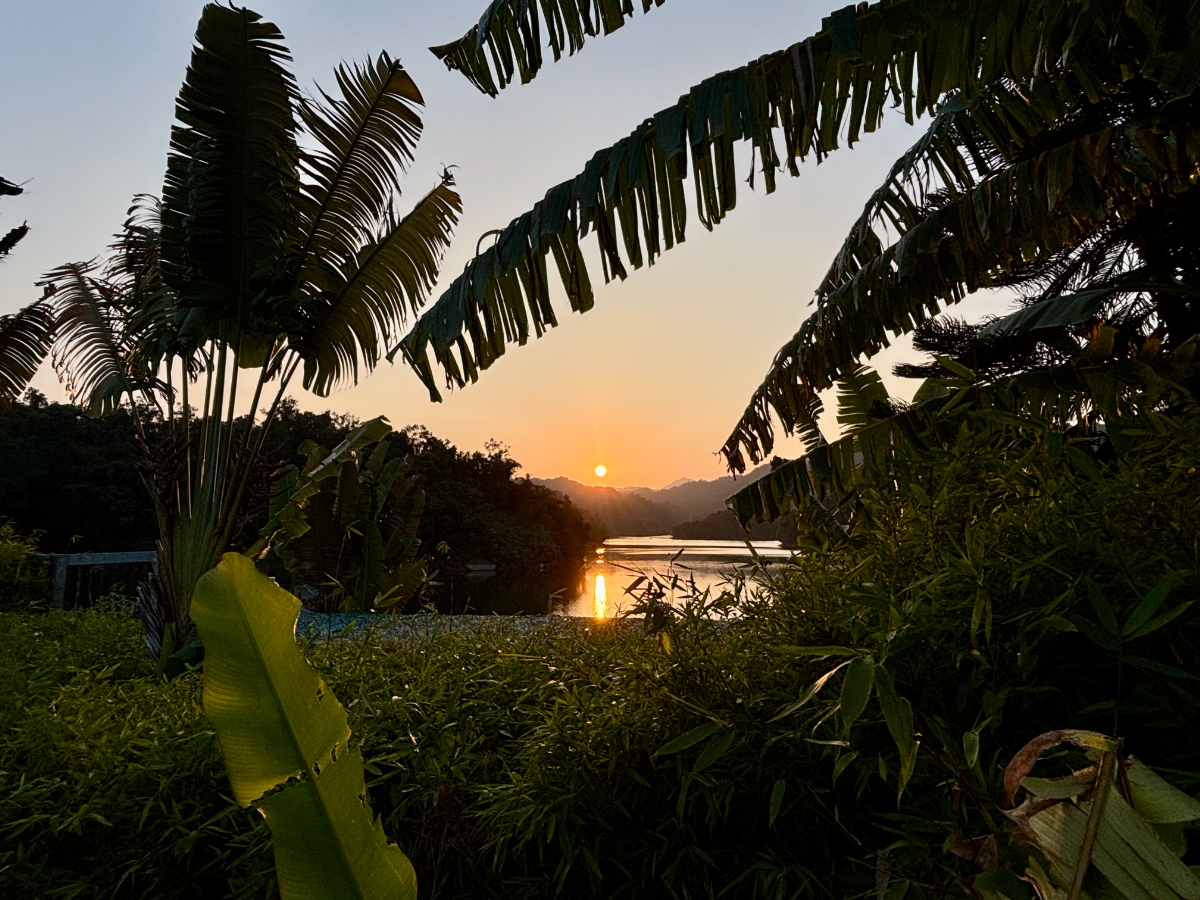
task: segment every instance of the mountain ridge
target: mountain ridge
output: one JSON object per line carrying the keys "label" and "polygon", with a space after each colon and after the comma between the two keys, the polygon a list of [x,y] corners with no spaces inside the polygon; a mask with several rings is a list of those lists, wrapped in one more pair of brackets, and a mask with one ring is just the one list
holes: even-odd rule
{"label": "mountain ridge", "polygon": [[726,476],[711,480],[678,479],[659,489],[640,487],[617,488],[584,484],[564,476],[552,478],[531,478],[533,482],[564,494],[579,508],[600,537],[629,536],[645,536],[671,534],[682,524],[692,525],[714,518],[720,522],[720,513],[726,512],[725,499],[746,484],[770,470],[765,464],[742,477]]}

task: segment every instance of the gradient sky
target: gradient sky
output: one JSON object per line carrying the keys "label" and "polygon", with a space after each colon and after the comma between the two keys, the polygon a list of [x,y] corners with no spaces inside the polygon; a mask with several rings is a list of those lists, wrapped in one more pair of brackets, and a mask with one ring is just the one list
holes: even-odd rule
{"label": "gradient sky", "polygon": [[[725,473],[716,453],[778,349],[800,326],[815,288],[866,198],[918,132],[891,116],[881,131],[818,166],[809,161],[797,180],[782,174],[775,195],[740,189],[737,209],[710,234],[691,216],[687,242],[622,282],[604,286],[596,264],[597,307],[581,318],[559,304],[561,326],[539,341],[513,349],[476,383],[434,405],[409,369],[385,363],[361,384],[325,399],[297,393],[302,408],[387,416],[395,427],[418,422],[464,449],[479,449],[489,437],[505,442],[530,475],[596,482],[593,467],[607,465],[606,484],[660,486],[680,477],[715,478]],[[440,166],[453,164],[466,209],[435,298],[471,257],[481,232],[504,226],[539,200],[548,188],[577,174],[595,151],[614,142],[704,78],[805,38],[841,0],[673,0],[542,72],[531,85],[511,87],[493,101],[443,65],[425,48],[457,38],[477,20],[487,0],[341,0],[260,0],[252,6],[284,31],[301,89],[331,84],[334,65],[387,50],[404,62],[424,94],[426,131],[405,188],[412,199],[434,186]],[[201,3],[190,0],[40,0],[7,6],[0,36],[0,176],[28,184],[24,195],[0,202],[0,230],[28,220],[32,230],[0,271],[0,312],[9,313],[38,297],[33,281],[56,264],[98,255],[122,220],[133,194],[160,192],[175,96],[187,65]],[[895,395],[910,396],[915,384],[886,376],[896,359],[912,355],[903,339],[875,359]],[[958,308],[969,318],[1004,308],[1000,299],[984,295]],[[47,365],[33,383],[53,398],[65,396]],[[777,452],[794,457],[799,444],[783,441]],[[738,168],[749,171],[748,147],[742,146]]]}

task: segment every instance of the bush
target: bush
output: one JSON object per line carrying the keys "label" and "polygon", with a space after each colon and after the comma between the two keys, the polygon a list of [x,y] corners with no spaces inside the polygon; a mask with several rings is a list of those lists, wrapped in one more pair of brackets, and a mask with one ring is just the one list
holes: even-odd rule
{"label": "bush", "polygon": [[[1054,727],[1091,728],[1124,736],[1130,749],[1185,790],[1200,788],[1200,734],[1198,568],[1200,420],[1187,416],[1145,431],[1136,452],[1105,461],[1086,437],[1073,443],[970,414],[950,444],[898,456],[898,480],[863,495],[870,525],[852,542],[811,547],[790,568],[680,612],[644,604],[653,635],[629,623],[496,622],[404,640],[342,639],[307,646],[308,655],[349,712],[354,736],[363,743],[372,806],[417,867],[422,897],[710,897],[871,896],[882,883],[889,897],[955,897],[977,869],[967,858],[978,837],[995,834],[1002,856],[1021,854],[1002,822],[998,772],[1025,740]],[[274,891],[267,832],[255,815],[230,804],[217,747],[202,717],[195,674],[165,685],[151,676],[134,623],[109,614],[0,615],[0,711],[7,725],[0,742],[0,892],[48,897],[270,897]],[[917,750],[909,770],[876,693],[853,698],[843,663],[851,660],[911,703]]]}
{"label": "bush", "polygon": [[21,609],[40,603],[46,603],[50,600],[51,588],[46,565],[36,558],[39,535],[25,536],[19,534],[10,522],[0,522],[0,610]]}

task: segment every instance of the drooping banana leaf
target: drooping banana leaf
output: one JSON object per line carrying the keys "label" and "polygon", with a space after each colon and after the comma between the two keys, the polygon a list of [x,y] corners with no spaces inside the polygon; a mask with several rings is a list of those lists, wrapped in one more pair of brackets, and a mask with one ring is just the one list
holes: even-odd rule
{"label": "drooping banana leaf", "polygon": [[[593,304],[590,280],[579,249],[579,239],[596,230],[606,277],[622,277],[682,240],[687,217],[684,186],[690,156],[701,224],[715,226],[737,202],[732,143],[750,141],[768,193],[780,165],[798,174],[798,160],[826,154],[876,128],[889,102],[902,106],[907,121],[936,110],[949,94],[958,94],[968,110],[978,104],[991,124],[975,128],[1012,152],[1064,109],[1059,83],[1093,103],[1119,89],[1132,70],[1176,97],[1194,90],[1197,19],[1172,12],[1166,2],[1137,4],[1060,0],[1047,6],[1033,0],[991,0],[980,2],[894,0],[835,12],[812,38],[695,85],[677,104],[644,121],[627,138],[597,153],[578,177],[553,188],[530,212],[513,220],[494,246],[476,257],[388,357],[402,353],[438,399],[433,361],[442,368],[447,384],[461,387],[498,359],[510,343],[523,343],[558,323],[549,299],[547,265],[553,255],[573,310],[586,312]],[[1050,168],[1025,167],[1024,176],[1039,175],[1053,194],[1068,184],[1073,161],[1060,152]],[[901,264],[936,245],[943,219],[905,243]],[[928,315],[969,288],[962,284],[940,291],[928,285]],[[883,345],[886,337],[854,333],[840,343],[857,346],[852,358]],[[893,304],[886,309],[887,329],[911,326],[912,306]],[[988,153],[971,151],[970,138],[956,152],[977,172],[990,171]],[[1065,206],[1053,216],[1043,215],[1041,233],[1069,222],[1073,211]],[[1114,50],[1115,35],[1146,31],[1148,42]],[[814,359],[812,366],[838,377],[837,359]],[[989,196],[976,194],[973,209],[987,212]],[[1003,95],[995,86],[1005,82],[1022,86]],[[859,318],[870,322],[878,311],[870,307]],[[915,297],[921,282],[910,278]]]}
{"label": "drooping banana leaf", "polygon": [[289,900],[416,900],[416,877],[410,862],[398,847],[389,843],[367,804],[361,754],[352,744],[345,710],[304,658],[293,633],[301,603],[257,571],[251,559],[231,552],[197,584],[191,612],[206,649],[204,667],[204,709],[217,734],[236,802],[259,809],[271,829],[281,898]]}
{"label": "drooping banana leaf", "polygon": [[[478,23],[457,41],[430,49],[449,69],[460,71],[482,91],[492,96],[512,81],[515,72],[519,73],[522,83],[529,83],[542,65],[541,27],[545,26],[555,61],[560,60],[565,50],[572,55],[583,47],[585,37],[596,37],[602,29],[605,36],[623,26],[626,18],[634,16],[633,0],[540,0],[540,16],[538,0],[492,0]],[[642,12],[647,13],[654,6],[661,6],[666,0],[641,0]]]}

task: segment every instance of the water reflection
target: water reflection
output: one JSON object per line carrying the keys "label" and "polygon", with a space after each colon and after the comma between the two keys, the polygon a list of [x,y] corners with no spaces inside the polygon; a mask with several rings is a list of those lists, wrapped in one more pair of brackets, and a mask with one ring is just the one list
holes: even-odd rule
{"label": "water reflection", "polygon": [[[737,568],[752,562],[752,551],[741,541],[685,541],[664,537],[624,537],[607,540],[588,564],[574,592],[565,591],[561,601],[555,604],[555,612],[562,615],[586,617],[612,617],[632,605],[633,599],[626,591],[642,573],[659,576],[662,581],[669,583],[671,573],[679,575],[679,585],[666,599],[671,602],[682,602],[690,592],[688,583],[694,581],[697,591],[711,589],[715,594]],[[753,551],[763,564],[772,565],[786,561],[792,554],[776,541],[752,542]]]}
{"label": "water reflection", "polygon": [[604,574],[596,573],[594,579],[594,618],[606,618],[608,614],[607,592],[606,579]]}
{"label": "water reflection", "polygon": [[[641,572],[668,582],[672,573],[679,576],[680,586],[664,599],[680,604],[690,592],[684,585],[693,579],[699,592],[709,587],[715,594],[733,571],[751,561],[751,552],[744,543],[731,541],[680,541],[665,537],[610,538],[582,568],[573,566],[536,573],[509,572],[482,579],[445,574],[431,599],[442,613],[565,615],[586,618],[613,618],[633,605],[633,598],[626,592]],[[781,563],[791,555],[776,542],[753,542],[754,551],[764,564]]]}

